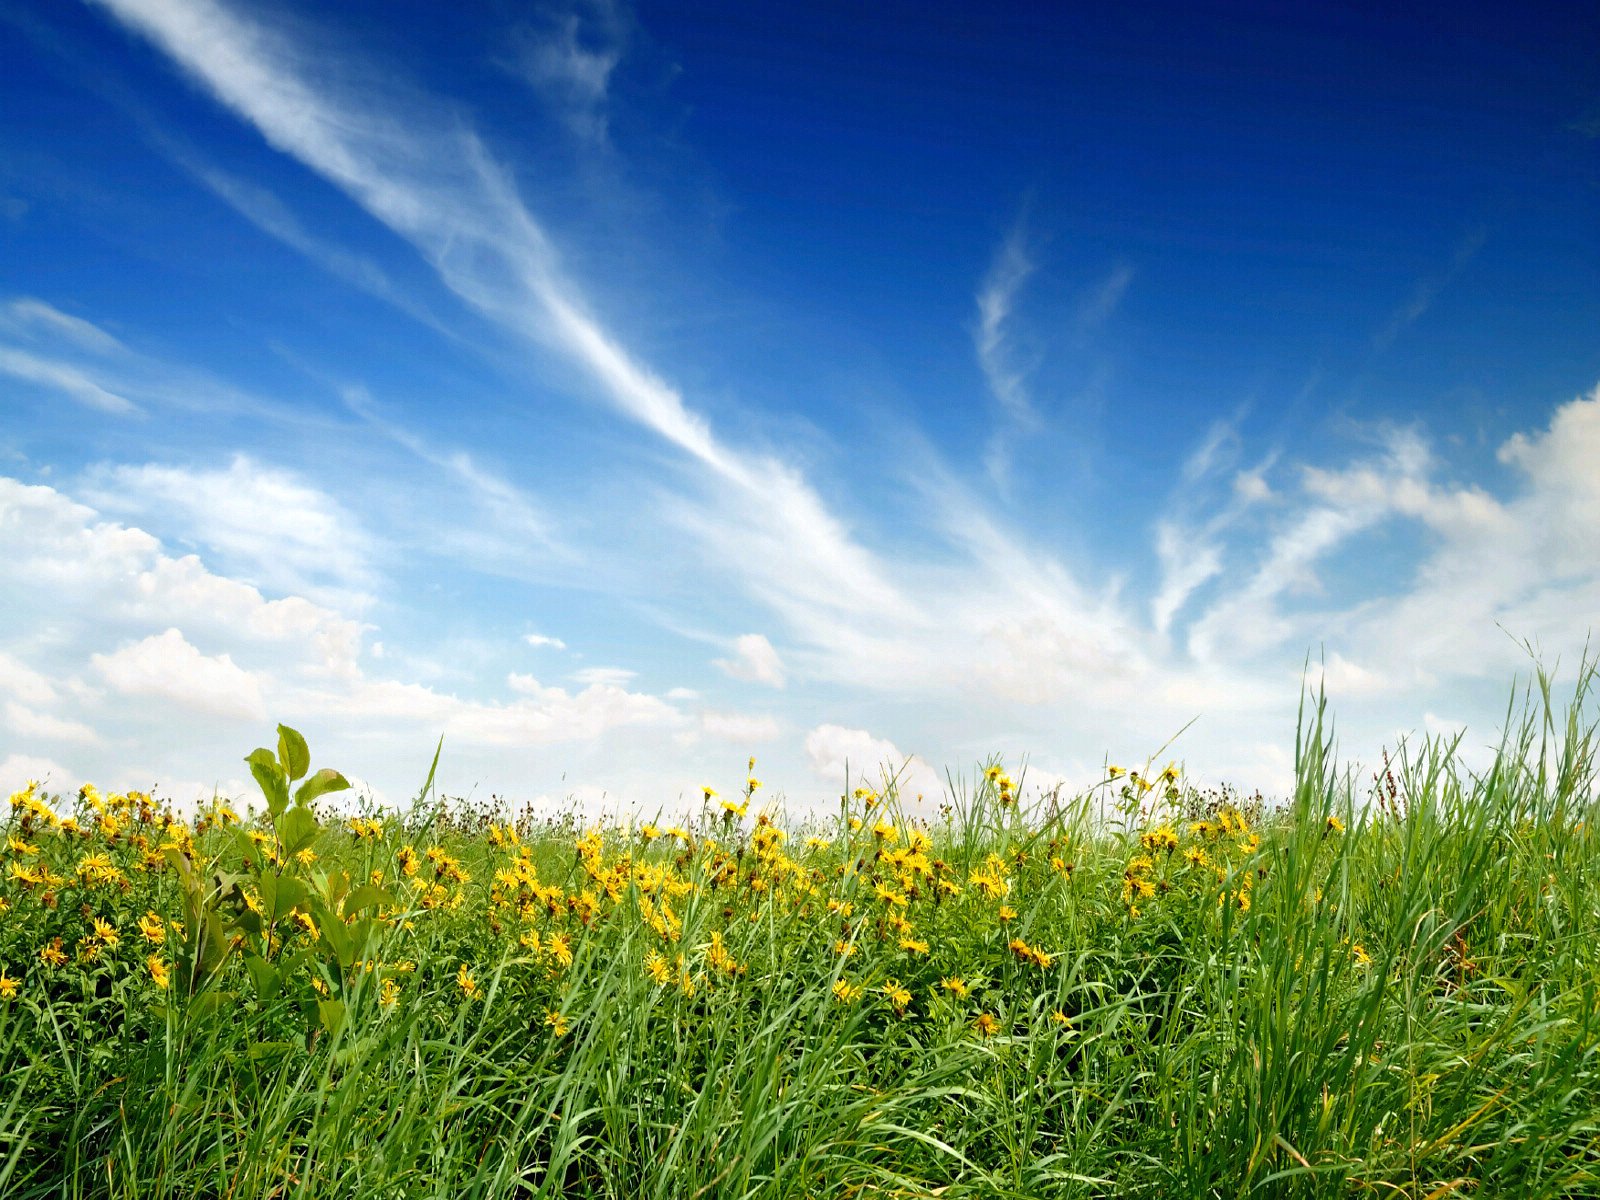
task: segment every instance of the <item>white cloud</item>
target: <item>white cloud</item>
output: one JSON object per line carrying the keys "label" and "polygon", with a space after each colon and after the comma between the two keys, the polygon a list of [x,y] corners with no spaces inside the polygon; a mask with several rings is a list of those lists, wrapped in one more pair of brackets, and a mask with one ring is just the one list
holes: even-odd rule
{"label": "white cloud", "polygon": [[18,737],[31,739],[85,743],[95,743],[100,739],[93,729],[81,722],[38,712],[15,701],[8,700],[4,707],[5,722]]}
{"label": "white cloud", "polygon": [[259,463],[238,453],[226,468],[191,468],[154,464],[101,467],[89,473],[85,497],[102,510],[138,516],[151,525],[206,548],[219,562],[275,591],[316,595],[319,591],[348,607],[366,603],[363,591],[373,585],[373,541],[353,515],[328,494],[293,472]]}
{"label": "white cloud", "polygon": [[738,743],[760,742],[773,740],[780,735],[782,728],[781,722],[772,714],[751,714],[713,711],[707,710],[700,715],[700,727],[703,732],[712,737]]}
{"label": "white cloud", "polygon": [[630,669],[612,666],[594,666],[580,669],[571,673],[569,677],[575,682],[584,686],[601,685],[615,687],[625,687],[638,673]]}
{"label": "white cloud", "polygon": [[17,297],[8,303],[0,313],[0,327],[27,334],[32,331],[42,329],[54,336],[70,341],[81,348],[100,355],[109,355],[123,352],[125,348],[118,339],[91,322],[64,312],[44,301],[33,297]]}
{"label": "white cloud", "polygon": [[29,383],[40,385],[54,390],[89,408],[114,415],[125,416],[139,412],[138,406],[131,401],[103,387],[78,367],[55,360],[42,358],[26,352],[0,346],[0,372]]}
{"label": "white cloud", "polygon": [[0,763],[0,793],[7,795],[25,788],[29,782],[39,783],[49,792],[64,794],[74,790],[77,778],[53,760],[34,755],[11,753]]}
{"label": "white cloud", "polygon": [[535,648],[549,648],[560,651],[566,649],[566,643],[559,638],[535,633],[524,634],[523,640],[529,645]]}
{"label": "white cloud", "polygon": [[1135,275],[1134,269],[1129,264],[1116,264],[1097,288],[1092,292],[1079,309],[1078,322],[1080,329],[1086,332],[1104,324],[1120,306]]}
{"label": "white cloud", "polygon": [[786,681],[786,673],[781,659],[769,640],[761,634],[751,633],[737,637],[734,642],[734,656],[729,659],[714,659],[712,663],[734,678],[746,681],[760,683],[776,688],[784,688]]}
{"label": "white cloud", "polygon": [[604,143],[608,132],[607,94],[611,76],[622,57],[624,32],[620,13],[611,3],[601,0],[558,14],[548,14],[542,23],[523,31],[514,69],[546,102],[575,135],[584,140]]}
{"label": "white cloud", "polygon": [[1018,294],[1037,267],[1028,254],[1020,221],[1001,243],[976,298],[978,321],[973,337],[978,359],[991,393],[1011,420],[1027,428],[1037,423],[1026,385],[1027,372],[1014,364],[1014,352],[1007,328]]}
{"label": "white cloud", "polygon": [[176,627],[125,646],[108,655],[91,655],[92,666],[115,692],[130,698],[160,699],[185,709],[228,718],[264,721],[267,715],[259,679],[235,664],[229,655],[207,656],[186,640]]}
{"label": "white cloud", "polygon": [[920,797],[927,801],[937,801],[943,793],[943,785],[937,774],[918,758],[904,754],[889,740],[876,737],[867,731],[833,724],[822,724],[809,731],[804,738],[804,750],[812,771],[822,779],[841,788],[862,785],[877,787],[887,778],[897,779],[897,791],[904,802]]}

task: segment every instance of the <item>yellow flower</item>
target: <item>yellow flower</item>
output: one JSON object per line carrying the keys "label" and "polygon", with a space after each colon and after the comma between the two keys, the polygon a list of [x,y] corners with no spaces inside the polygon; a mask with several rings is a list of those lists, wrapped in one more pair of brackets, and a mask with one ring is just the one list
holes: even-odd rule
{"label": "yellow flower", "polygon": [[7,1000],[14,999],[18,992],[20,981],[11,978],[0,968],[0,999]]}
{"label": "yellow flower", "polygon": [[842,1004],[848,1004],[858,1000],[861,994],[861,987],[850,984],[847,980],[840,978],[833,983],[832,992],[835,1001]]}
{"label": "yellow flower", "polygon": [[1050,1020],[1055,1024],[1066,1029],[1070,1029],[1072,1024],[1069,1016],[1062,1009],[1056,1009],[1051,1014]]}
{"label": "yellow flower", "polygon": [[150,955],[146,961],[147,968],[155,985],[160,989],[166,990],[170,983],[170,976],[169,969],[159,955]]}
{"label": "yellow flower", "polygon": [[94,917],[92,921],[96,936],[108,947],[115,947],[119,941],[119,935],[114,926],[99,917]]}
{"label": "yellow flower", "polygon": [[456,980],[457,985],[464,997],[469,1000],[478,998],[480,994],[478,986],[467,966],[464,962],[459,968]]}
{"label": "yellow flower", "polygon": [[903,1015],[910,1004],[912,997],[910,991],[903,986],[898,980],[891,978],[882,985],[882,990],[892,1006],[898,1014]]}
{"label": "yellow flower", "polygon": [[1017,911],[1009,905],[1002,905],[998,911],[999,920],[1003,922],[1008,922],[1016,919],[1018,915]]}
{"label": "yellow flower", "polygon": [[49,966],[55,967],[63,965],[69,960],[62,948],[62,941],[61,937],[54,937],[51,942],[39,951],[39,957],[42,962]]}
{"label": "yellow flower", "polygon": [[992,1015],[988,1013],[981,1013],[973,1023],[973,1027],[979,1035],[986,1038],[994,1035],[1000,1028],[998,1020]]}
{"label": "yellow flower", "polygon": [[1358,942],[1352,942],[1350,948],[1353,960],[1362,967],[1367,967],[1371,965],[1373,960],[1363,945]]}
{"label": "yellow flower", "polygon": [[671,983],[673,976],[672,967],[666,958],[659,951],[651,950],[644,958],[644,970],[654,983],[658,985],[665,985]]}
{"label": "yellow flower", "polygon": [[1327,819],[1326,824],[1326,830],[1331,833],[1338,834],[1342,834],[1345,830],[1345,826],[1342,820],[1337,816],[1330,815]]}
{"label": "yellow flower", "polygon": [[319,937],[319,931],[312,917],[302,910],[296,909],[291,914],[293,921],[297,924],[313,939]]}
{"label": "yellow flower", "polygon": [[548,1009],[545,1015],[544,1025],[552,1030],[554,1035],[558,1037],[564,1036],[569,1030],[568,1021],[558,1009]]}
{"label": "yellow flower", "polygon": [[704,799],[707,802],[717,797],[718,793],[714,789],[709,786],[704,786],[702,790]]}
{"label": "yellow flower", "polygon": [[385,1007],[391,1007],[398,1002],[400,994],[400,986],[394,978],[384,978],[380,986],[380,1003]]}
{"label": "yellow flower", "polygon": [[557,933],[550,936],[546,943],[546,949],[551,958],[562,968],[571,966],[573,959],[573,953],[568,935],[564,933]]}
{"label": "yellow flower", "polygon": [[926,941],[922,941],[907,937],[902,937],[899,942],[900,949],[913,954],[926,956],[929,952],[929,945]]}
{"label": "yellow flower", "polygon": [[970,986],[960,977],[949,977],[941,980],[941,987],[961,1000],[970,997]]}
{"label": "yellow flower", "polygon": [[159,915],[152,911],[148,911],[145,915],[139,918],[138,923],[139,932],[148,941],[154,944],[163,944],[165,940],[165,930],[162,920]]}

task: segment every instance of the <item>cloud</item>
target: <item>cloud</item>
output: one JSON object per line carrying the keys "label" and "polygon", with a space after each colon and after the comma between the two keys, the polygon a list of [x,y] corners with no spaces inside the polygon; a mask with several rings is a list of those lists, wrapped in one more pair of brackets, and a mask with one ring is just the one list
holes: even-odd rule
{"label": "cloud", "polygon": [[26,787],[29,782],[35,782],[46,786],[47,790],[58,793],[65,793],[75,790],[72,785],[76,778],[64,768],[50,759],[34,755],[10,753],[0,763],[0,791],[8,795]]}
{"label": "cloud", "polygon": [[600,0],[559,13],[547,12],[539,22],[524,28],[516,38],[518,44],[513,70],[530,85],[574,135],[588,142],[605,143],[608,133],[607,99],[611,75],[622,58],[626,32],[621,13],[613,4]]}
{"label": "cloud", "polygon": [[806,733],[803,744],[810,768],[819,777],[841,788],[864,784],[877,787],[887,778],[898,779],[898,791],[903,801],[919,798],[936,801],[943,793],[942,782],[934,771],[918,758],[904,754],[889,740],[876,737],[868,731],[823,723]]}
{"label": "cloud", "polygon": [[61,741],[92,744],[100,740],[96,732],[84,723],[38,712],[14,701],[7,701],[4,706],[4,720],[15,735],[22,738],[52,741]]}
{"label": "cloud", "polygon": [[1399,334],[1426,314],[1440,294],[1460,276],[1485,243],[1488,235],[1487,228],[1480,228],[1468,234],[1457,246],[1448,267],[1441,272],[1418,280],[1409,299],[1395,310],[1383,327],[1374,336],[1374,345],[1378,350],[1387,349],[1398,338]]}
{"label": "cloud", "polygon": [[90,662],[112,690],[125,697],[163,700],[180,708],[227,718],[265,722],[267,712],[258,678],[237,666],[229,655],[207,656],[186,640],[176,627],[161,633],[123,647],[110,655],[93,654]]}
{"label": "cloud", "polygon": [[117,416],[133,415],[141,411],[132,401],[103,387],[82,370],[70,364],[51,359],[42,358],[27,352],[0,346],[0,372],[20,380],[52,389],[91,409]]}
{"label": "cloud", "polygon": [[1133,267],[1127,264],[1116,264],[1102,282],[1087,298],[1078,311],[1077,321],[1080,331],[1086,333],[1104,324],[1119,308],[1135,275]]}
{"label": "cloud", "polygon": [[529,633],[522,636],[525,642],[535,648],[549,648],[560,651],[566,649],[566,643],[558,638],[536,633]]}
{"label": "cloud", "polygon": [[104,466],[90,471],[84,496],[102,510],[133,515],[209,550],[222,564],[278,592],[314,595],[328,588],[338,589],[338,602],[359,607],[371,601],[362,593],[374,585],[373,539],[333,497],[293,472],[263,464],[237,453],[226,468],[190,468],[151,463],[138,466]]}
{"label": "cloud", "polygon": [[785,669],[777,652],[766,637],[760,634],[751,633],[739,636],[734,643],[735,655],[730,659],[713,659],[713,664],[735,679],[765,684],[775,688],[784,688],[786,681]]}
{"label": "cloud", "polygon": [[1027,389],[1027,372],[1016,366],[1008,325],[1018,294],[1037,267],[1027,252],[1023,224],[1019,221],[1002,242],[993,259],[976,298],[978,321],[973,336],[976,353],[990,391],[1010,420],[1025,427],[1032,427],[1037,421]]}
{"label": "cloud", "polygon": [[580,669],[571,673],[570,677],[574,682],[585,686],[602,685],[616,687],[625,687],[638,673],[630,669],[611,666],[594,666]]}
{"label": "cloud", "polygon": [[778,718],[770,714],[754,714],[722,712],[708,710],[700,714],[700,728],[706,735],[735,743],[747,743],[771,741],[779,736],[782,730],[782,725]]}
{"label": "cloud", "polygon": [[89,321],[65,313],[44,301],[33,297],[17,297],[5,305],[0,317],[0,326],[24,333],[41,329],[56,337],[64,339],[83,349],[102,356],[125,352],[126,348],[113,336]]}

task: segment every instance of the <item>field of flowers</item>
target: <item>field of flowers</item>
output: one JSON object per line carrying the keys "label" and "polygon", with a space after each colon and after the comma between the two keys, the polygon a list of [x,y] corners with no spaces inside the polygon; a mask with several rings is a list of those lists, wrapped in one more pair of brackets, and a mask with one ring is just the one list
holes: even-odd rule
{"label": "field of flowers", "polygon": [[317,770],[293,729],[248,759],[262,796],[216,802],[184,820],[142,793],[53,796],[31,787],[11,796],[0,880],[0,1194],[9,1197],[581,1197],[1510,1196],[1600,1196],[1600,858],[1588,673],[1569,711],[1532,707],[1485,773],[1468,775],[1444,742],[1415,745],[1374,778],[1340,773],[1316,709],[1297,737],[1298,791],[1279,805],[1190,788],[1177,767],[1116,770],[1086,796],[1018,804],[1019,787],[995,764],[922,819],[886,785],[851,790],[831,821],[794,824],[763,808],[754,777],[682,820],[597,828],[424,801],[404,813],[351,813],[341,775]]}

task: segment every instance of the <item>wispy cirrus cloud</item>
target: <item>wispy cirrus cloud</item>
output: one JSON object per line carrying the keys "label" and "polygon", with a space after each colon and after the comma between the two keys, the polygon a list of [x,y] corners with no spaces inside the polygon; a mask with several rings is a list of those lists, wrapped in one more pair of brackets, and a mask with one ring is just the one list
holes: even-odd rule
{"label": "wispy cirrus cloud", "polygon": [[1439,272],[1425,276],[1417,281],[1408,300],[1397,308],[1374,336],[1373,345],[1380,350],[1390,347],[1403,331],[1424,316],[1443,292],[1459,278],[1487,241],[1489,231],[1486,227],[1472,230],[1458,243],[1447,266]]}
{"label": "wispy cirrus cloud", "polygon": [[115,416],[131,416],[140,413],[140,408],[134,402],[104,386],[81,367],[71,363],[0,345],[0,372],[25,383],[36,385],[66,396],[82,406]]}
{"label": "wispy cirrus cloud", "polygon": [[975,351],[990,392],[1010,420],[1025,428],[1035,426],[1037,418],[1027,387],[1028,370],[1017,363],[1017,352],[1009,326],[1020,292],[1037,268],[1028,248],[1025,223],[1019,220],[1007,234],[996,251],[976,297],[977,321],[973,334]]}
{"label": "wispy cirrus cloud", "polygon": [[611,78],[625,51],[628,20],[623,10],[610,0],[591,0],[568,8],[542,11],[513,34],[514,56],[507,65],[537,93],[574,135],[586,142],[604,144],[608,139],[608,94]]}

